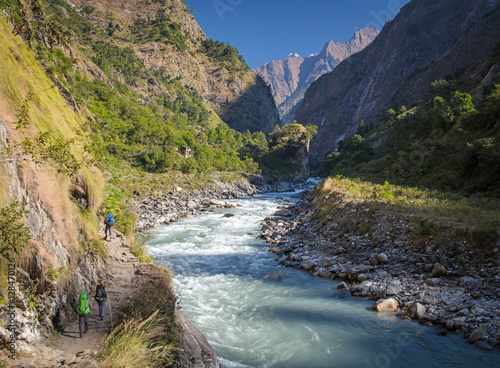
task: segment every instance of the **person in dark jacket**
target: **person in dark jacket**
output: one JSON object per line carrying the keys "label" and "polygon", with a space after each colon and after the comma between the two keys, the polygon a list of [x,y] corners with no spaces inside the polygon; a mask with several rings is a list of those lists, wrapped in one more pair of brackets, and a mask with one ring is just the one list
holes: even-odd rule
{"label": "person in dark jacket", "polygon": [[104,281],[100,280],[99,284],[96,287],[96,289],[95,298],[97,302],[99,307],[99,311],[100,319],[103,320],[104,318],[106,305],[107,303],[107,292]]}

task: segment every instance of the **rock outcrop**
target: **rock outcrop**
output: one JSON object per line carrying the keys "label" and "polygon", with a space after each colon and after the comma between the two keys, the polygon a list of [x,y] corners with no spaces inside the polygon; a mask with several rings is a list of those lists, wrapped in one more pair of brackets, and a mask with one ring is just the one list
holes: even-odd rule
{"label": "rock outcrop", "polygon": [[340,42],[328,41],[320,53],[304,58],[297,54],[293,54],[282,60],[272,61],[260,67],[254,69],[272,88],[274,98],[278,107],[283,124],[292,123],[294,114],[302,102],[305,93],[308,87],[323,74],[330,72],[341,62],[351,55],[362,50],[373,41],[379,32],[373,28],[367,27],[358,30],[350,41],[342,43]]}
{"label": "rock outcrop", "polygon": [[176,315],[176,321],[180,330],[179,334],[181,345],[183,349],[179,354],[182,367],[189,368],[220,368],[221,366],[219,361],[210,345],[199,329],[194,326],[184,314],[183,312],[176,308],[175,317]]}
{"label": "rock outcrop", "polygon": [[308,89],[303,103],[295,115],[296,121],[317,125],[320,132],[311,143],[311,161],[322,162],[329,151],[336,149],[337,143],[345,137],[354,134],[362,120],[367,124],[376,124],[383,113],[395,105],[409,104],[423,97],[433,81],[441,79],[462,79],[468,83],[479,81],[486,77],[492,65],[481,66],[482,61],[495,50],[500,34],[500,23],[497,21],[500,15],[500,4],[494,0],[481,0],[472,2],[464,0],[446,0],[437,2],[429,0],[413,0],[402,8],[395,20],[387,22],[380,34],[368,47],[344,61],[332,72],[321,77]]}

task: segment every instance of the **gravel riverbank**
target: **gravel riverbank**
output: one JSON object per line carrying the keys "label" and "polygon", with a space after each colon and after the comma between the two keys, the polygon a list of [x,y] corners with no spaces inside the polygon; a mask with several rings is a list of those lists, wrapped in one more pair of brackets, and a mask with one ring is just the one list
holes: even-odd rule
{"label": "gravel riverbank", "polygon": [[238,184],[220,182],[212,187],[198,191],[188,190],[178,187],[164,195],[155,197],[139,198],[135,200],[135,204],[138,211],[138,218],[136,226],[139,230],[153,227],[157,227],[171,222],[175,222],[182,218],[194,216],[221,208],[232,208],[236,204],[222,201],[225,199],[232,199],[246,196],[250,196],[263,191],[264,189],[259,188],[254,185],[247,182]]}
{"label": "gravel riverbank", "polygon": [[[338,210],[326,221],[318,221],[316,216],[320,209],[311,190],[302,193],[302,201],[295,205],[289,202],[283,202],[274,217],[267,218],[263,224],[261,236],[269,243],[270,251],[276,253],[277,261],[288,267],[303,269],[317,276],[340,280],[335,298],[357,296],[374,300],[373,309],[379,311],[393,311],[406,320],[417,320],[420,324],[442,326],[439,334],[446,335],[448,330],[462,333],[468,342],[486,350],[500,348],[500,260],[498,247],[488,254],[476,254],[467,240],[453,235],[459,232],[454,224],[448,223],[441,236],[414,236],[416,223],[413,215],[375,211],[366,204],[354,202],[338,203]],[[363,234],[363,223],[376,223]]]}

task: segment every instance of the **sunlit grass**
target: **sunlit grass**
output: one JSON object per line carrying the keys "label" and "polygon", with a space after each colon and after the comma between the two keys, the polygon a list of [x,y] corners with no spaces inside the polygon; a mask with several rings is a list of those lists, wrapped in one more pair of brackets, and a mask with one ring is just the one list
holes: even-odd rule
{"label": "sunlit grass", "polygon": [[174,348],[173,343],[167,344],[159,343],[155,343],[156,338],[162,335],[164,327],[162,323],[164,319],[158,316],[158,310],[145,320],[133,318],[126,320],[111,332],[103,341],[101,353],[103,358],[100,363],[101,367],[119,368],[152,367],[160,367],[167,366],[162,363],[171,360],[174,355]]}
{"label": "sunlit grass", "polygon": [[[76,143],[71,145],[71,151],[77,160],[81,160],[83,155],[83,142],[86,138],[79,128],[86,122],[84,117],[74,113],[36,59],[34,51],[19,37],[12,34],[12,25],[7,22],[4,15],[0,13],[0,59],[2,63],[0,77],[0,94],[2,101],[2,118],[12,140],[19,141],[23,139],[21,132],[14,130],[14,124],[17,120],[16,114],[30,92],[32,96],[28,106],[28,125],[24,132],[28,136],[32,138],[39,132],[49,131],[54,137],[66,140],[76,139]],[[71,218],[75,212],[79,213],[78,225],[82,227],[87,238],[94,242],[97,238],[97,210],[101,204],[104,180],[100,171],[94,167],[83,167],[77,174],[88,190],[89,207],[85,211],[81,211],[75,203],[70,199],[69,192],[72,182],[69,177],[56,173],[56,169],[44,164],[43,172],[39,171],[36,179],[41,188],[51,186],[52,193],[58,193],[55,197],[45,196],[45,200],[52,209],[52,214],[58,218]],[[4,206],[17,198],[10,198],[12,194],[7,192],[5,183],[10,180],[9,175],[0,169],[0,176],[2,180],[0,187],[0,205]],[[77,243],[73,242],[66,245],[71,256],[75,256],[81,251]],[[28,164],[19,164],[23,170],[31,170]]]}
{"label": "sunlit grass", "polygon": [[386,182],[382,185],[360,180],[341,177],[329,177],[318,188],[318,194],[324,201],[322,209],[325,215],[334,203],[325,199],[330,196],[349,202],[358,202],[368,204],[375,208],[383,208],[389,211],[403,212],[445,220],[462,223],[466,226],[500,228],[500,200],[493,198],[482,198],[464,197],[457,194],[417,188],[392,185]]}
{"label": "sunlit grass", "polygon": [[105,338],[99,350],[98,355],[101,367],[131,368],[140,367],[164,367],[169,366],[175,361],[178,349],[178,342],[176,336],[176,329],[174,321],[174,312],[176,300],[172,290],[171,281],[171,275],[168,269],[155,266],[150,266],[149,272],[153,273],[149,282],[143,285],[137,297],[125,311],[125,316],[118,326]]}

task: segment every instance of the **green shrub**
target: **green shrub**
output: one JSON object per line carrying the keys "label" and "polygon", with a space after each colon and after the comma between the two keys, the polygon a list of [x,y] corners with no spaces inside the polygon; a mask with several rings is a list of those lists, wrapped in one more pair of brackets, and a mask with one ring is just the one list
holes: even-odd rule
{"label": "green shrub", "polygon": [[0,209],[0,256],[7,260],[10,260],[14,254],[20,255],[26,247],[31,238],[29,229],[26,226],[23,221],[23,214],[27,213],[27,211],[20,210],[18,201],[10,204],[10,205]]}
{"label": "green shrub", "polygon": [[489,227],[485,226],[481,226],[474,229],[470,232],[470,240],[479,250],[483,251],[488,252],[492,251],[498,238],[498,234],[496,229]]}

